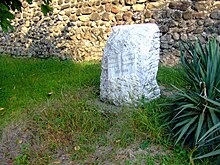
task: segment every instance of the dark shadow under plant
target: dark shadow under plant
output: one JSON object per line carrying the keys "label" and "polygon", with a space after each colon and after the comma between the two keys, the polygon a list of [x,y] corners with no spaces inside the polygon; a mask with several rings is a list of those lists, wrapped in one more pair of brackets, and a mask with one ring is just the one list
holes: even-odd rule
{"label": "dark shadow under plant", "polygon": [[165,125],[169,127],[175,140],[175,144],[180,143],[184,146],[188,146],[190,149],[190,161],[193,165],[195,159],[200,159],[210,157],[215,158],[220,155],[220,85],[220,53],[219,44],[216,39],[210,39],[204,47],[199,40],[195,43],[185,42],[181,44],[181,62],[184,72],[183,77],[189,85],[189,89],[182,90],[174,86],[177,91],[173,100],[163,105],[167,107],[167,111],[162,115],[165,119]]}

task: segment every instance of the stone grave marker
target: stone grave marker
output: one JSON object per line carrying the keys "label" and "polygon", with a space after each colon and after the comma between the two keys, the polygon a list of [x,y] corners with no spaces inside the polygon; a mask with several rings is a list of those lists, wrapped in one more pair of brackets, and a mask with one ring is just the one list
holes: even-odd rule
{"label": "stone grave marker", "polygon": [[101,76],[100,93],[100,97],[102,101],[109,101],[117,105],[121,105],[125,104],[128,105],[132,104],[136,105],[142,97],[146,98],[147,100],[151,100],[156,98],[160,96],[160,90],[156,80],[157,70],[158,72],[159,56],[159,49],[160,45],[159,34],[159,29],[157,25],[152,23],[147,24],[123,25],[113,27],[110,35],[104,49],[104,54],[102,60],[102,69]]}

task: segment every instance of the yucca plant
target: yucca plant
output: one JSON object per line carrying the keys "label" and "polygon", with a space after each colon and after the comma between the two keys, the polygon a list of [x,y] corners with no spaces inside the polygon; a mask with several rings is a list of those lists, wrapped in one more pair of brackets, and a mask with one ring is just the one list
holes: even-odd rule
{"label": "yucca plant", "polygon": [[181,62],[183,70],[183,78],[188,83],[188,87],[186,90],[182,90],[175,87],[177,91],[174,95],[174,99],[170,102],[162,105],[167,106],[167,111],[163,115],[165,118],[166,124],[170,129],[176,140],[176,144],[179,143],[190,148],[190,160],[193,165],[194,163],[193,159],[201,159],[207,157],[216,157],[220,155],[220,85],[220,55],[219,42],[215,39],[210,39],[204,47],[199,40],[195,43],[187,42],[181,42]]}

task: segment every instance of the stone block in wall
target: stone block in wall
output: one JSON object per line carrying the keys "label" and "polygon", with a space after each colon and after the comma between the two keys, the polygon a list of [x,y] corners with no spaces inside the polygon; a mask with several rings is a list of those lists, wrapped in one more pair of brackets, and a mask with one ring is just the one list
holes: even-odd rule
{"label": "stone block in wall", "polygon": [[186,32],[189,33],[190,33],[196,30],[194,29],[197,27],[193,26],[187,26]]}
{"label": "stone block in wall", "polygon": [[143,12],[144,11],[140,12],[135,12],[132,17],[134,21],[141,20],[145,19],[144,18],[143,14],[144,16]]}
{"label": "stone block in wall", "polygon": [[182,1],[182,2],[177,1],[175,2],[171,2],[169,3],[169,7],[170,9],[174,9],[182,11],[186,11],[190,6],[190,2],[186,1]]}
{"label": "stone block in wall", "polygon": [[192,19],[192,12],[184,12],[182,15],[182,16],[184,20],[188,20]]}
{"label": "stone block in wall", "polygon": [[106,10],[103,8],[105,7],[101,6],[99,7],[98,7],[96,11],[99,13],[101,13]]}
{"label": "stone block in wall", "polygon": [[136,4],[132,5],[133,12],[134,10],[135,12],[138,11],[143,11],[145,8],[145,4]]}
{"label": "stone block in wall", "polygon": [[67,4],[65,3],[61,5],[61,10],[63,10],[69,8],[70,8],[70,4]]}
{"label": "stone block in wall", "polygon": [[136,4],[137,0],[125,0],[125,4],[130,5]]}
{"label": "stone block in wall", "polygon": [[82,15],[82,13],[81,9],[77,9],[76,12],[77,17],[78,16]]}
{"label": "stone block in wall", "polygon": [[75,6],[78,8],[82,8],[83,4],[83,2],[77,2]]}
{"label": "stone block in wall", "polygon": [[74,22],[78,20],[78,16],[77,18],[76,14],[73,14],[69,17],[70,21],[74,21]]}
{"label": "stone block in wall", "polygon": [[120,8],[114,5],[113,7],[112,5],[111,12],[115,14],[119,13],[120,9]]}
{"label": "stone block in wall", "polygon": [[191,33],[189,34],[188,35],[188,40],[192,41],[196,41],[197,39],[196,35]]}
{"label": "stone block in wall", "polygon": [[207,13],[203,12],[196,12],[192,14],[193,18],[198,19],[206,19],[207,17]]}
{"label": "stone block in wall", "polygon": [[58,0],[58,5],[62,5],[64,2],[64,0]]}
{"label": "stone block in wall", "polygon": [[97,12],[93,12],[90,16],[90,20],[93,21],[95,21],[100,20],[100,16]]}
{"label": "stone block in wall", "polygon": [[67,17],[71,16],[72,12],[72,10],[70,9],[65,9],[64,11],[66,16],[69,16]]}
{"label": "stone block in wall", "polygon": [[171,19],[170,19],[166,21],[164,25],[168,27],[169,28],[177,27],[178,25],[179,24],[175,21]]}
{"label": "stone block in wall", "polygon": [[175,32],[175,34],[174,32],[172,36],[175,41],[177,41],[181,38],[180,37],[179,33]]}
{"label": "stone block in wall", "polygon": [[147,2],[147,0],[137,0],[137,3],[142,3]]}
{"label": "stone block in wall", "polygon": [[38,22],[40,19],[40,17],[35,17],[32,19],[34,22]]}
{"label": "stone block in wall", "polygon": [[131,21],[132,19],[133,13],[130,11],[126,12],[122,15],[123,20],[126,21]]}
{"label": "stone block in wall", "polygon": [[213,2],[212,7],[213,5],[213,9],[220,9],[220,2],[218,1],[214,1],[216,2]]}
{"label": "stone block in wall", "polygon": [[188,37],[187,34],[183,33],[181,33],[180,39],[184,41],[187,41]]}
{"label": "stone block in wall", "polygon": [[98,0],[94,2],[95,6],[100,6],[101,4],[101,0]]}
{"label": "stone block in wall", "polygon": [[176,21],[178,21],[182,19],[182,13],[179,11],[174,11],[171,15],[172,19]]}
{"label": "stone block in wall", "polygon": [[111,12],[112,4],[110,3],[106,3],[105,6],[105,11],[110,12]]}
{"label": "stone block in wall", "polygon": [[117,14],[115,17],[116,21],[120,21],[123,20],[122,15],[123,14]]}
{"label": "stone block in wall", "polygon": [[108,21],[112,20],[112,18],[111,13],[107,12],[106,12],[102,14],[102,18],[100,18],[104,21]]}
{"label": "stone block in wall", "polygon": [[119,5],[119,3],[122,3],[120,2],[124,0],[112,0],[112,4],[117,5]]}
{"label": "stone block in wall", "polygon": [[170,18],[171,13],[170,15],[169,11],[165,10],[161,11],[156,11],[152,12],[155,14],[153,14],[153,18],[157,20],[161,20],[165,21],[166,19]]}
{"label": "stone block in wall", "polygon": [[198,12],[201,11],[202,11],[206,10],[209,6],[210,5],[209,2],[205,1],[198,1],[200,2],[196,2],[194,3],[196,4],[192,5],[192,9],[193,9]]}
{"label": "stone block in wall", "polygon": [[166,6],[166,3],[162,2],[150,2],[149,4],[148,2],[146,8],[150,10],[158,10]]}
{"label": "stone block in wall", "polygon": [[204,30],[205,29],[201,27],[197,27],[193,32],[195,34],[201,34]]}
{"label": "stone block in wall", "polygon": [[64,10],[63,10],[59,12],[59,15],[64,16],[66,14]]}
{"label": "stone block in wall", "polygon": [[209,18],[207,18],[204,22],[203,26],[204,24],[204,27],[212,26],[215,21]]}
{"label": "stone block in wall", "polygon": [[144,16],[146,18],[151,18],[153,14],[152,13],[150,10],[146,10]]}
{"label": "stone block in wall", "polygon": [[163,33],[167,33],[169,30],[168,26],[164,25],[163,25],[159,27],[161,32]]}
{"label": "stone block in wall", "polygon": [[211,12],[210,17],[210,18],[220,20],[220,10],[215,10]]}
{"label": "stone block in wall", "polygon": [[91,14],[93,11],[90,7],[84,7],[86,8],[82,8],[81,11],[82,14],[85,15]]}
{"label": "stone block in wall", "polygon": [[122,6],[120,10],[122,12],[126,12],[131,10],[131,6]]}

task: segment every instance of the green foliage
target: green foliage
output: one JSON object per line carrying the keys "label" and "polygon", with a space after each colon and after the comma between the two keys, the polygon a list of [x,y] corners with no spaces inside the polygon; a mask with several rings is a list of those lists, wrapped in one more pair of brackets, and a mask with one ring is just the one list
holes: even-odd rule
{"label": "green foliage", "polygon": [[41,6],[41,10],[45,16],[46,15],[47,15],[48,12],[53,10],[52,9],[50,6],[42,4]]}
{"label": "green foliage", "polygon": [[175,99],[168,103],[163,105],[168,106],[167,112],[163,114],[166,120],[166,124],[164,124],[169,126],[176,139],[176,144],[180,142],[184,145],[188,145],[191,149],[191,162],[193,163],[192,156],[196,155],[194,159],[199,159],[207,157],[219,155],[220,153],[220,102],[220,55],[219,44],[216,39],[212,39],[203,47],[199,41],[194,44],[189,42],[183,43],[181,51],[181,61],[185,74],[183,74],[183,79],[186,80],[189,86],[186,90],[182,90],[176,87],[175,87],[177,91],[175,95]]}
{"label": "green foliage", "polygon": [[[74,164],[85,164],[89,161],[96,165],[107,161],[108,164],[122,164],[126,161],[129,164],[170,164],[181,165],[188,164],[187,155],[182,148],[173,149],[172,144],[167,139],[167,135],[160,126],[162,122],[159,116],[164,110],[157,105],[165,102],[167,98],[160,98],[148,103],[144,103],[142,107],[125,107],[121,108],[106,104],[99,101],[100,69],[100,63],[89,62],[77,63],[70,61],[61,61],[53,59],[39,59],[13,58],[4,56],[0,56],[0,80],[5,80],[0,82],[0,107],[5,109],[0,111],[0,127],[6,127],[2,134],[7,135],[13,134],[16,140],[22,140],[15,149],[13,146],[13,139],[7,139],[7,143],[2,142],[1,144],[7,145],[7,153],[11,148],[12,154],[17,153],[17,158],[8,154],[9,158],[14,160],[13,164],[57,164],[60,159],[60,164],[68,164],[68,162],[62,162],[60,158],[64,156],[66,161],[73,161]],[[182,84],[179,73],[171,68],[161,67],[159,74],[160,84],[166,85],[171,82],[178,86]],[[172,80],[162,79],[168,75],[172,76]]]}
{"label": "green foliage", "polygon": [[[12,20],[15,18],[13,12],[12,14],[11,10],[13,11],[18,10],[16,11],[22,12],[22,2],[21,4],[20,0],[1,0],[0,3],[0,25],[2,29],[4,32],[8,32],[8,29],[14,30],[14,29],[10,22]],[[53,0],[43,0],[43,4],[41,4],[41,9],[44,15],[47,15],[48,12],[52,11],[52,9],[49,5],[49,3]],[[32,0],[26,0],[30,5],[32,2]]]}

